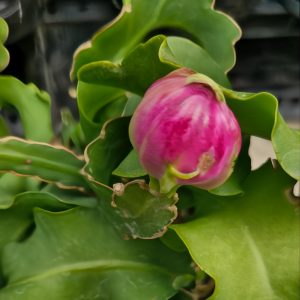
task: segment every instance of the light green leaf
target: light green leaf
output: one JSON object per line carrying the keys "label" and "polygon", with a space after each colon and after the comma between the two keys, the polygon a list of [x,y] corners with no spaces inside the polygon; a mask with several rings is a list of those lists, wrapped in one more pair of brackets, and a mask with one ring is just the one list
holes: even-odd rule
{"label": "light green leaf", "polygon": [[274,169],[269,161],[262,167],[252,173],[244,183],[244,195],[237,197],[220,197],[212,195],[204,191],[193,189],[194,195],[198,202],[198,212],[194,221],[183,224],[172,225],[172,227],[181,238],[188,248],[195,262],[207,273],[214,278],[216,284],[214,293],[210,299],[230,299],[235,300],[246,299],[295,300],[299,298],[299,277],[300,273],[299,264],[299,248],[300,244],[299,235],[299,218],[293,206],[288,202],[287,191],[293,187],[294,181],[279,168]]}
{"label": "light green leaf", "polygon": [[246,93],[231,91],[233,90],[223,89],[224,94],[226,98],[227,103],[233,111],[237,118],[243,132],[246,134],[257,136],[271,140],[278,160],[285,172],[297,180],[300,180],[300,133],[288,127],[281,116],[278,109],[278,101],[273,95],[265,92],[254,94],[256,93]]}
{"label": "light green leaf", "polygon": [[129,153],[132,147],[128,135],[129,117],[123,117],[112,120],[106,123],[103,127],[98,138],[88,145],[85,151],[85,159],[87,163],[84,168],[84,173],[87,174],[89,180],[99,182],[102,184],[109,185],[111,177],[113,171]]}
{"label": "light green leaf", "polygon": [[54,182],[58,185],[67,187],[82,188],[86,186],[85,180],[81,174],[80,171],[84,164],[84,161],[83,161],[70,151],[61,147],[56,147],[46,144],[35,142],[30,142],[17,138],[9,137],[0,139],[0,171],[14,172],[18,174],[37,177],[48,182]]}
{"label": "light green leaf", "polygon": [[169,198],[164,195],[154,194],[149,192],[149,188],[142,179],[141,180],[133,181],[125,185],[119,183],[114,186],[115,193],[112,198],[112,205],[114,208],[114,213],[120,217],[120,222],[116,216],[112,222],[122,231],[122,235],[131,238],[153,239],[163,235],[167,229],[167,226],[173,222],[177,216],[176,202],[178,201],[177,196],[173,198]]}
{"label": "light green leaf", "polygon": [[26,85],[14,77],[8,76],[0,76],[0,108],[6,105],[12,105],[18,110],[23,126],[26,138],[37,141],[44,142],[48,142],[52,139],[53,135],[51,120],[50,97],[46,92],[40,90],[33,84]]}
{"label": "light green leaf", "polygon": [[210,56],[208,52],[199,45],[186,38],[178,37],[167,37],[163,42],[159,50],[159,57],[162,62],[166,64],[174,65],[178,68],[182,67],[186,67],[194,70],[195,71],[206,75],[215,81],[219,84],[226,87],[230,86],[228,79],[224,71],[216,61]]}
{"label": "light green leaf", "polygon": [[225,86],[230,86],[227,78],[224,72],[212,58],[201,47],[185,38],[173,37],[166,38],[165,36],[159,35],[152,38],[145,43],[139,45],[123,59],[121,64],[117,64],[107,61],[99,61],[90,63],[82,67],[78,74],[79,80],[93,84],[101,84],[121,88],[138,94],[143,95],[149,86],[156,80],[164,76],[177,68],[184,67],[188,67],[209,76],[216,81]]}
{"label": "light green leaf", "polygon": [[123,241],[105,218],[105,213],[100,211],[80,208],[60,213],[51,213],[37,209],[35,215],[36,229],[31,238],[21,243],[12,243],[5,248],[3,259],[3,268],[4,274],[7,279],[7,285],[0,290],[0,299],[11,300],[23,300],[42,299],[53,300],[62,299],[66,300],[85,299],[140,300],[142,295],[143,300],[158,299],[164,300],[169,298],[177,292],[172,283],[177,277],[191,272],[189,267],[190,259],[184,254],[179,254],[170,250],[158,240],[146,241],[139,240]]}
{"label": "light green leaf", "polygon": [[192,37],[193,41],[202,46],[221,67],[225,72],[232,68],[235,62],[235,54],[233,46],[236,41],[240,38],[240,30],[233,20],[222,13],[213,10],[213,0],[185,0],[187,1],[175,0],[143,1],[135,0],[130,1],[126,1],[120,14],[115,20],[100,30],[93,38],[90,44],[85,44],[80,47],[75,55],[72,72],[72,76],[75,78],[80,67],[91,62],[108,60],[115,63],[121,60],[137,45],[145,39],[152,31],[167,28],[183,32],[184,36]]}
{"label": "light green leaf", "polygon": [[142,177],[146,175],[147,175],[147,173],[140,164],[139,160],[138,153],[133,149],[113,172],[113,176],[114,175],[121,177],[132,178]]}
{"label": "light green leaf", "polygon": [[7,39],[9,30],[7,24],[4,19],[0,17],[0,72],[4,69],[5,69],[9,62],[9,53],[5,47],[3,45]]}

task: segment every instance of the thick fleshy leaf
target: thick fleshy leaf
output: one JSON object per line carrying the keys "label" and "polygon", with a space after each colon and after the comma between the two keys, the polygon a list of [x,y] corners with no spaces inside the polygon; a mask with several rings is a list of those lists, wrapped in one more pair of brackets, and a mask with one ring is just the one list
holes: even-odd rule
{"label": "thick fleshy leaf", "polygon": [[190,260],[187,255],[174,252],[162,244],[159,240],[147,241],[137,240],[123,241],[106,220],[104,212],[87,209],[75,209],[60,213],[52,213],[36,209],[35,215],[36,229],[31,238],[21,243],[13,243],[5,247],[3,258],[3,268],[4,274],[7,279],[7,285],[0,290],[0,297],[7,300],[58,299],[70,300],[79,299],[110,299],[127,300],[144,299],[168,299],[177,292],[172,283],[177,277],[191,272],[189,266]]}
{"label": "thick fleshy leaf", "polygon": [[118,177],[133,178],[142,177],[148,174],[145,170],[144,170],[139,161],[138,153],[133,149],[113,172],[113,175],[120,176]]}
{"label": "thick fleshy leaf", "polygon": [[285,172],[295,179],[300,180],[300,136],[299,132],[288,127],[278,110],[278,101],[273,95],[265,92],[254,94],[256,93],[242,93],[224,89],[223,91],[227,102],[237,117],[243,133],[260,137],[271,140],[278,160]]}
{"label": "thick fleshy leaf", "polygon": [[53,135],[51,120],[50,97],[46,92],[40,90],[33,84],[26,85],[14,77],[8,76],[0,76],[0,109],[5,105],[11,105],[16,108],[20,116],[23,125],[25,137],[32,140],[43,142],[48,142],[52,139]]}
{"label": "thick fleshy leaf", "polygon": [[30,142],[20,139],[12,137],[0,139],[0,170],[3,171],[13,172],[18,174],[37,177],[48,182],[55,182],[58,186],[81,188],[85,187],[86,185],[83,175],[79,173],[84,164],[84,162],[71,152],[63,147],[55,147],[44,143]]}
{"label": "thick fleshy leaf", "polygon": [[176,231],[188,248],[195,262],[206,272],[215,279],[216,285],[214,295],[209,299],[279,299],[299,299],[299,280],[300,271],[299,266],[299,248],[300,244],[299,235],[299,217],[287,198],[287,191],[293,187],[294,180],[284,173],[280,167],[274,169],[269,161],[262,167],[252,173],[244,183],[244,195],[237,197],[220,197],[212,195],[204,191],[193,190],[194,196],[198,202],[198,212],[194,221],[183,224],[172,225],[172,228]]}
{"label": "thick fleshy leaf", "polygon": [[108,121],[103,127],[98,138],[88,145],[85,152],[85,159],[87,163],[84,168],[84,173],[88,175],[88,180],[99,182],[102,184],[109,185],[111,176],[113,171],[129,153],[132,147],[128,135],[128,131],[129,117],[124,117]]}
{"label": "thick fleshy leaf", "polygon": [[[224,72],[218,65],[209,55],[206,51],[196,44],[185,38],[173,37],[167,37],[159,35],[152,38],[145,43],[139,45],[123,59],[121,64],[117,64],[107,61],[103,61],[93,62],[82,67],[78,74],[79,80],[89,83],[106,85],[121,88],[138,94],[143,95],[152,83],[177,68],[184,67],[188,67],[209,76],[221,85],[230,86],[227,78]],[[188,53],[185,49],[189,49]]]}
{"label": "thick fleshy leaf", "polygon": [[73,65],[72,76],[76,77],[78,69],[82,66],[91,62],[103,60],[115,62],[119,62],[125,56],[138,44],[144,40],[152,31],[167,28],[176,31],[181,31],[183,36],[191,36],[194,41],[202,46],[221,67],[225,71],[231,69],[235,61],[235,54],[233,46],[240,36],[240,31],[237,25],[228,17],[222,13],[213,10],[213,0],[207,0],[204,1],[192,0],[183,1],[179,0],[171,0],[149,1],[130,0],[125,2],[122,10],[119,16],[112,22],[103,28],[93,37],[92,41],[81,46],[75,55]]}
{"label": "thick fleshy leaf", "polygon": [[92,84],[88,84],[83,82],[79,82],[77,89],[77,102],[80,115],[80,124],[85,136],[86,142],[90,142],[98,136],[101,129],[104,124],[110,119],[121,116],[122,113],[126,104],[127,98],[122,90],[115,88],[99,85]]}
{"label": "thick fleshy leaf", "polygon": [[9,61],[9,53],[3,44],[4,44],[8,36],[8,28],[7,24],[4,19],[0,17],[0,72],[8,65]]}
{"label": "thick fleshy leaf", "polygon": [[[57,211],[65,210],[72,207],[60,201],[55,197],[48,193],[38,192],[39,191],[29,192],[30,191],[15,195],[13,204],[8,208],[4,210],[0,209],[0,255],[2,252],[3,248],[7,243],[25,238],[26,232],[30,229],[33,224],[33,207],[40,207],[48,210]],[[0,264],[1,267],[1,261]]]}
{"label": "thick fleshy leaf", "polygon": [[[177,216],[176,202],[178,201],[177,197],[169,198],[164,195],[156,195],[149,192],[149,188],[144,181],[138,180],[129,183],[125,185],[119,183],[114,186],[114,190],[117,189],[113,195],[112,206],[114,207],[114,211],[121,219],[117,227],[122,229],[122,235],[131,238],[143,238],[145,239],[156,238],[163,235],[167,229],[167,226],[172,223]],[[117,219],[113,221],[116,223]]]}
{"label": "thick fleshy leaf", "polygon": [[20,193],[27,191],[36,191],[38,190],[39,182],[36,180],[32,178],[19,176],[9,173],[4,173],[0,178],[0,209],[6,209],[12,206],[15,200],[16,196]]}

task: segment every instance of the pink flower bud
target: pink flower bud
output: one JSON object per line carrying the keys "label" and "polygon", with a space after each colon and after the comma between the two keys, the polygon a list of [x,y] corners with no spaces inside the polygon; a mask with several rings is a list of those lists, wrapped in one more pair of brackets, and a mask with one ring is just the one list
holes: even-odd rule
{"label": "pink flower bud", "polygon": [[137,108],[132,118],[129,129],[131,142],[138,153],[142,165],[149,175],[159,180],[161,193],[168,193],[181,185],[192,185],[204,189],[212,189],[222,184],[232,173],[234,162],[238,155],[241,147],[241,131],[238,123],[233,113],[227,105],[221,89],[217,84],[205,75],[196,73],[186,68],[182,68],[171,73],[155,82],[146,92],[143,99]]}

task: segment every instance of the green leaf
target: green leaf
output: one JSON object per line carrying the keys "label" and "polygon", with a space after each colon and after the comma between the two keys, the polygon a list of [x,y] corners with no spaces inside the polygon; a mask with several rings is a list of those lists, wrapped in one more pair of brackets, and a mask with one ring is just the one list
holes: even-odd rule
{"label": "green leaf", "polygon": [[21,243],[12,243],[5,248],[3,259],[3,272],[8,281],[6,286],[0,290],[0,298],[8,300],[23,299],[21,300],[43,299],[51,300],[62,299],[66,300],[83,299],[141,300],[141,294],[143,299],[168,299],[177,292],[172,283],[177,277],[191,272],[189,266],[190,260],[188,256],[171,251],[158,240],[147,241],[139,240],[123,241],[105,218],[105,213],[100,211],[80,208],[60,213],[45,212],[39,209],[35,211],[36,229],[31,238]]}
{"label": "green leaf", "polygon": [[294,207],[287,201],[287,190],[293,187],[294,181],[279,168],[274,169],[269,161],[261,168],[253,172],[244,183],[244,195],[237,197],[221,197],[212,195],[206,192],[193,189],[194,195],[198,201],[198,211],[196,220],[183,224],[172,225],[172,227],[181,238],[188,248],[195,262],[207,273],[215,279],[216,286],[214,293],[210,299],[273,299],[299,299],[299,294],[299,236],[299,217],[296,213]]}
{"label": "green leaf", "polygon": [[230,84],[226,75],[224,71],[216,61],[210,56],[208,52],[199,45],[186,38],[178,37],[167,37],[163,42],[159,50],[159,54],[160,60],[164,63],[176,66],[178,68],[182,67],[186,67],[195,70],[195,71],[206,75],[215,81],[219,84],[226,87],[230,87]]}
{"label": "green leaf", "polygon": [[6,209],[12,206],[14,202],[16,197],[18,194],[29,190],[32,191],[38,190],[39,181],[35,180],[35,179],[18,176],[8,173],[4,173],[0,178],[0,210],[2,209]]}
{"label": "green leaf", "polygon": [[142,177],[148,174],[145,170],[144,170],[139,161],[138,153],[133,149],[113,172],[113,176],[114,175],[121,177],[132,178]]}
{"label": "green leaf", "polygon": [[[173,222],[177,216],[176,202],[178,201],[177,196],[173,198],[169,198],[164,195],[154,194],[149,192],[149,187],[141,180],[137,180],[124,185],[120,183],[114,185],[114,192],[112,199],[112,205],[114,208],[114,213],[120,217],[120,220],[116,226],[117,228],[121,228],[122,234],[128,238],[139,238],[150,239],[162,236],[167,231],[167,226]],[[118,221],[116,217],[113,221],[114,225]]]}
{"label": "green leaf", "polygon": [[[188,67],[207,75],[224,86],[230,86],[227,78],[224,72],[218,65],[209,55],[206,51],[196,44],[184,38],[174,37],[167,37],[159,35],[152,38],[145,43],[139,45],[123,59],[121,64],[117,64],[107,61],[99,61],[90,63],[82,67],[78,74],[79,80],[89,83],[106,85],[124,89],[138,94],[143,95],[149,86],[156,80],[164,76],[177,68],[183,67]],[[189,49],[188,53],[185,49]]]}
{"label": "green leaf", "polygon": [[[109,119],[117,117],[121,115],[124,108],[126,104],[126,98],[123,91],[119,89],[110,87],[100,86],[102,85],[89,84],[79,81],[77,89],[77,101],[80,117],[80,124],[84,133],[87,143],[97,137],[102,127]],[[118,105],[117,110],[114,104],[116,101]],[[120,101],[122,102],[120,109]],[[108,112],[111,108],[112,112]]]}
{"label": "green leaf", "polygon": [[4,44],[8,36],[9,29],[8,28],[7,24],[4,19],[0,17],[0,72],[5,69],[9,62],[9,53],[3,44]]}
{"label": "green leaf", "polygon": [[8,136],[10,132],[10,131],[3,117],[0,114],[0,137]]}
{"label": "green leaf", "polygon": [[[46,193],[35,191],[31,192],[29,191],[27,192],[17,194],[14,198],[14,202],[12,206],[4,210],[0,209],[0,255],[2,252],[3,248],[7,243],[18,240],[23,238],[27,231],[33,224],[33,207],[39,207],[50,210],[59,211],[67,209],[72,207],[60,201],[55,197],[48,193]],[[0,300],[1,298],[1,292],[0,294]],[[1,261],[0,266],[1,268]]]}
{"label": "green leaf", "polygon": [[95,181],[105,185],[109,185],[111,176],[113,171],[129,153],[132,147],[128,135],[129,117],[123,117],[112,120],[106,123],[103,127],[98,138],[88,145],[85,151],[85,159],[87,163],[84,168],[84,173],[87,174],[89,180],[93,182]]}
{"label": "green leaf", "polygon": [[63,144],[66,147],[70,148],[74,145],[75,146],[77,151],[79,152],[84,146],[84,136],[81,128],[79,123],[75,120],[69,108],[65,108],[61,110],[61,116],[62,126],[61,133]]}
{"label": "green leaf", "polygon": [[91,62],[108,60],[115,63],[120,61],[125,56],[138,44],[144,40],[152,31],[167,28],[183,32],[183,35],[192,37],[193,41],[202,46],[221,67],[225,72],[232,68],[235,62],[235,54],[233,46],[236,41],[240,38],[240,30],[236,24],[232,20],[222,13],[213,10],[213,0],[200,1],[196,0],[188,0],[186,1],[176,0],[145,1],[134,0],[130,1],[126,1],[120,14],[115,20],[103,28],[95,35],[90,43],[86,43],[79,48],[75,55],[71,74],[75,78],[80,67]]}
{"label": "green leaf", "polygon": [[237,118],[242,130],[245,134],[257,136],[271,140],[278,160],[285,172],[297,180],[300,180],[300,133],[288,127],[281,116],[278,110],[278,101],[273,95],[265,92],[255,94],[253,93],[244,93],[232,91],[233,90],[223,89],[224,94],[227,102]]}
{"label": "green leaf", "polygon": [[26,85],[14,77],[8,76],[0,76],[0,108],[6,105],[12,105],[18,110],[23,126],[26,138],[37,141],[44,142],[48,142],[52,139],[53,135],[51,120],[50,97],[46,92],[40,90],[33,84]]}
{"label": "green leaf", "polygon": [[18,174],[37,177],[48,182],[55,182],[57,185],[67,187],[82,188],[86,186],[85,180],[81,174],[80,171],[84,164],[84,161],[83,161],[70,151],[61,147],[56,147],[46,144],[34,142],[30,142],[17,138],[9,137],[0,139],[0,170],[3,171],[14,172]]}

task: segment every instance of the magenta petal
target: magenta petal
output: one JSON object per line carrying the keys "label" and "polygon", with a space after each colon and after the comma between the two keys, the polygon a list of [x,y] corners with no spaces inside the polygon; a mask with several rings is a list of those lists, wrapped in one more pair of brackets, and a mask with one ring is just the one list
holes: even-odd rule
{"label": "magenta petal", "polygon": [[241,133],[239,125],[234,115],[225,102],[217,98],[216,93],[212,87],[205,83],[194,82],[189,79],[196,74],[192,71],[184,68],[173,72],[155,82],[147,91],[142,101],[133,115],[130,125],[130,135],[133,145],[139,154],[141,163],[150,175],[162,181],[166,176],[172,180],[178,185],[192,185],[206,189],[214,188],[220,185],[228,178],[232,171],[234,161],[238,155],[241,145]]}

